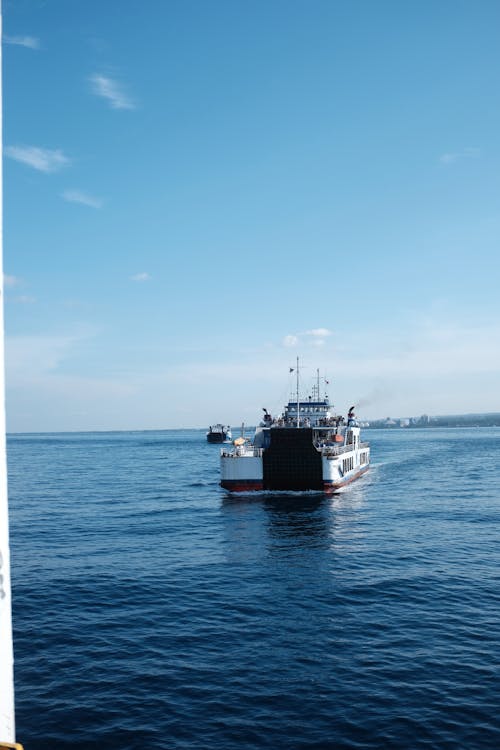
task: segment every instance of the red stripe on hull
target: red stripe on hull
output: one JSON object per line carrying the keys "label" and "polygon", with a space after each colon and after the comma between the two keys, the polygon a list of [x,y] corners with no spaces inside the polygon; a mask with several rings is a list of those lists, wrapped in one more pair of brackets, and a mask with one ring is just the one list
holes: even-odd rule
{"label": "red stripe on hull", "polygon": [[221,487],[229,491],[234,492],[263,491],[263,485],[262,481],[258,480],[224,480],[220,482]]}
{"label": "red stripe on hull", "polygon": [[354,481],[361,476],[368,470],[369,465],[357,472],[356,474],[340,482],[324,482],[324,490],[325,494],[332,494],[348,484]]}
{"label": "red stripe on hull", "polygon": [[[263,491],[264,488],[262,480],[222,480],[219,485],[228,491],[238,493],[257,491]],[[339,482],[324,482],[323,490],[325,494],[333,494],[343,487],[351,483],[368,471],[369,466],[367,466],[355,474]]]}

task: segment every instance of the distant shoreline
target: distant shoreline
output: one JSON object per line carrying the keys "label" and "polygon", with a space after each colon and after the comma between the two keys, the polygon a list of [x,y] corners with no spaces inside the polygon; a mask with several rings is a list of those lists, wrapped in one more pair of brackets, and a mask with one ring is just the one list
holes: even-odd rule
{"label": "distant shoreline", "polygon": [[444,415],[436,416],[430,416],[424,415],[419,417],[371,420],[363,426],[367,429],[403,429],[428,428],[493,427],[500,427],[500,413],[488,413],[484,414]]}
{"label": "distant shoreline", "polygon": [[[500,427],[500,413],[491,413],[487,414],[474,414],[424,417],[412,418],[390,418],[374,420],[360,420],[363,429],[416,429],[490,427]],[[7,431],[7,437],[38,435],[62,435],[95,434],[146,433],[163,433],[185,431],[206,431],[206,427],[173,427],[169,428],[94,429],[37,431]],[[256,428],[249,424],[245,429],[245,433],[252,433]]]}

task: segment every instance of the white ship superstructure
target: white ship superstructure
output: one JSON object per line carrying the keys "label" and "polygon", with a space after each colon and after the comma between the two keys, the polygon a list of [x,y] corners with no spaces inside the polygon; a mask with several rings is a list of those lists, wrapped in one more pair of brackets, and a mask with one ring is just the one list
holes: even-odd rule
{"label": "white ship superstructure", "polygon": [[334,493],[366,472],[370,461],[370,448],[368,443],[361,441],[360,427],[352,406],[346,418],[333,414],[327,394],[320,398],[319,382],[313,390],[313,395],[303,400],[299,396],[298,362],[297,365],[297,399],[291,399],[285,407],[283,414],[274,419],[265,408],[263,420],[257,428],[252,441],[242,437],[235,440],[233,448],[221,450],[221,487],[233,492],[243,492],[259,490],[270,491],[322,491],[329,494]]}

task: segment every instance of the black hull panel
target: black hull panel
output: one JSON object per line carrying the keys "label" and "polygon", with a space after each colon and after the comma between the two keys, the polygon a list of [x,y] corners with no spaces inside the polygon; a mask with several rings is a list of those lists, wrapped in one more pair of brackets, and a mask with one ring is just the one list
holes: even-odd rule
{"label": "black hull panel", "polygon": [[224,442],[226,438],[226,434],[224,433],[217,433],[211,432],[213,433],[207,433],[207,441],[210,443],[222,443]]}
{"label": "black hull panel", "polygon": [[287,490],[292,491],[323,490],[322,464],[321,455],[315,448],[312,441],[312,429],[304,428],[282,428],[270,430],[271,439],[269,447],[263,453],[263,484],[264,490]]}

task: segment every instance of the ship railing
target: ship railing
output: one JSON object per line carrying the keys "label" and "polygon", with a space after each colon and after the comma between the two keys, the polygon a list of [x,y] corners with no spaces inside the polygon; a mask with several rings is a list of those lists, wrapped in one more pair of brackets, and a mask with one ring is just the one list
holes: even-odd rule
{"label": "ship railing", "polygon": [[226,449],[221,449],[221,456],[225,458],[255,457],[263,457],[263,449],[252,446],[239,446],[230,450]]}
{"label": "ship railing", "polygon": [[323,456],[336,456],[344,453],[352,449],[352,446],[340,445],[325,445],[323,446],[319,446],[318,448]]}
{"label": "ship railing", "polygon": [[337,456],[347,452],[351,452],[353,448],[352,444],[348,445],[328,446],[330,445],[320,446],[319,449],[321,452],[322,456]]}
{"label": "ship railing", "polygon": [[[322,445],[318,446],[318,450],[321,452],[322,456],[328,457],[329,456],[338,456],[347,452],[352,452],[354,447],[351,443],[346,445]],[[369,443],[359,443],[359,448],[364,448],[369,447]]]}

